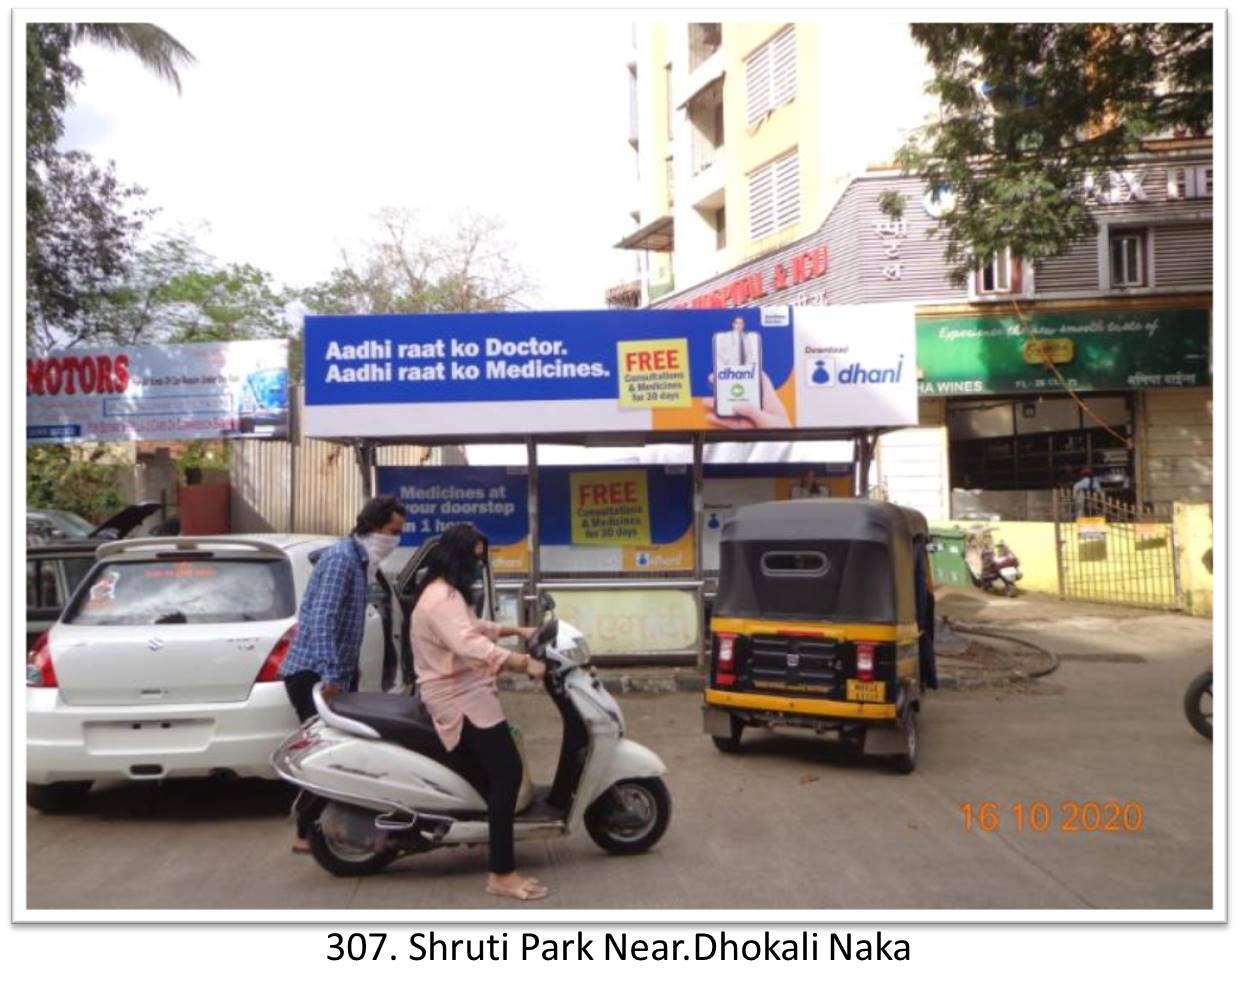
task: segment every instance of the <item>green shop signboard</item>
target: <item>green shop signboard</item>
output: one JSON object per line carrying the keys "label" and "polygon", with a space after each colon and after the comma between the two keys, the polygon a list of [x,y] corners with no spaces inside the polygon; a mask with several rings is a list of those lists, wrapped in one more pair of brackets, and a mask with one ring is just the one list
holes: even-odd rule
{"label": "green shop signboard", "polygon": [[1210,386],[1210,311],[1202,309],[1107,310],[1024,314],[1035,338],[1027,333],[1016,314],[917,317],[919,388],[921,396],[940,396],[1051,391],[1063,389],[1045,357],[1053,363],[1071,389],[1081,391]]}

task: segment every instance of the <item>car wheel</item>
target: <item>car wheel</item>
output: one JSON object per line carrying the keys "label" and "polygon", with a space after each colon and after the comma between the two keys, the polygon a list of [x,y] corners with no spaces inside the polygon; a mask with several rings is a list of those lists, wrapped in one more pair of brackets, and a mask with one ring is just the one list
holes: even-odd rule
{"label": "car wheel", "polygon": [[730,716],[730,734],[725,736],[712,736],[713,743],[718,750],[724,753],[736,753],[740,750],[740,746],[744,725],[736,716]]}
{"label": "car wheel", "polygon": [[918,709],[908,709],[904,724],[904,752],[893,756],[892,761],[893,770],[900,774],[910,774],[915,770],[918,759],[918,738],[917,717]]}
{"label": "car wheel", "polygon": [[657,777],[644,779],[629,779],[618,782],[591,804],[585,814],[585,826],[590,836],[598,846],[612,854],[627,855],[643,853],[655,845],[667,829],[671,813],[671,797],[663,781]]}
{"label": "car wheel", "polygon": [[88,794],[93,783],[89,781],[74,781],[46,784],[27,784],[27,802],[29,806],[43,814],[59,814],[77,811],[85,804]]}

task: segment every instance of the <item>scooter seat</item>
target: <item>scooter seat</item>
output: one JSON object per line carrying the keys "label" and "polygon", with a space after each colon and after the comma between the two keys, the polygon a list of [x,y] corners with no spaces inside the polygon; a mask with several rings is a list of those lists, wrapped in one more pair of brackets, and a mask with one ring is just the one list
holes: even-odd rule
{"label": "scooter seat", "polygon": [[381,738],[401,745],[456,770],[457,766],[441,742],[432,720],[420,699],[411,696],[369,692],[339,693],[330,704],[331,711],[343,717],[366,724],[376,731]]}

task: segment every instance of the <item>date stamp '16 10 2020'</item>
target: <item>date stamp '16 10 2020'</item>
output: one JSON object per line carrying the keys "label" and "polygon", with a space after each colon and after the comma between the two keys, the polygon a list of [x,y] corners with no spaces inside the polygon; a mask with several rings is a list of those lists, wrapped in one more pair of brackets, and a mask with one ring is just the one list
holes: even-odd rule
{"label": "date stamp '16 10 2020'", "polygon": [[1003,808],[995,801],[967,802],[960,807],[966,832],[990,833],[1003,831],[1043,833],[1053,831],[1070,834],[1117,833],[1139,833],[1144,825],[1144,808],[1137,802],[1067,800],[1055,806],[1043,800],[1015,802]]}

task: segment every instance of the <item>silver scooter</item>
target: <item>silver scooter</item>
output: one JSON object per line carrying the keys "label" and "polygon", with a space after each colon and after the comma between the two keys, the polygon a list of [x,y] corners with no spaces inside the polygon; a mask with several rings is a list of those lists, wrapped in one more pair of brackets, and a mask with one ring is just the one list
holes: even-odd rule
{"label": "silver scooter", "polygon": [[[446,753],[422,703],[416,697],[379,693],[340,693],[328,704],[318,686],[312,691],[319,716],[310,719],[280,745],[271,760],[279,776],[303,789],[295,805],[322,809],[310,832],[310,849],[320,866],[337,876],[373,874],[397,858],[441,847],[486,844],[489,832],[482,770],[470,760]],[[533,802],[515,817],[515,841],[557,837],[579,830],[581,823],[598,846],[614,854],[638,854],[654,846],[666,830],[671,814],[671,797],[661,777],[667,768],[652,751],[626,738],[622,711],[588,664],[589,646],[579,630],[553,617],[553,600],[543,595],[547,618],[530,642],[529,653],[547,664],[544,686],[562,717],[564,732],[553,785],[535,787]]]}

